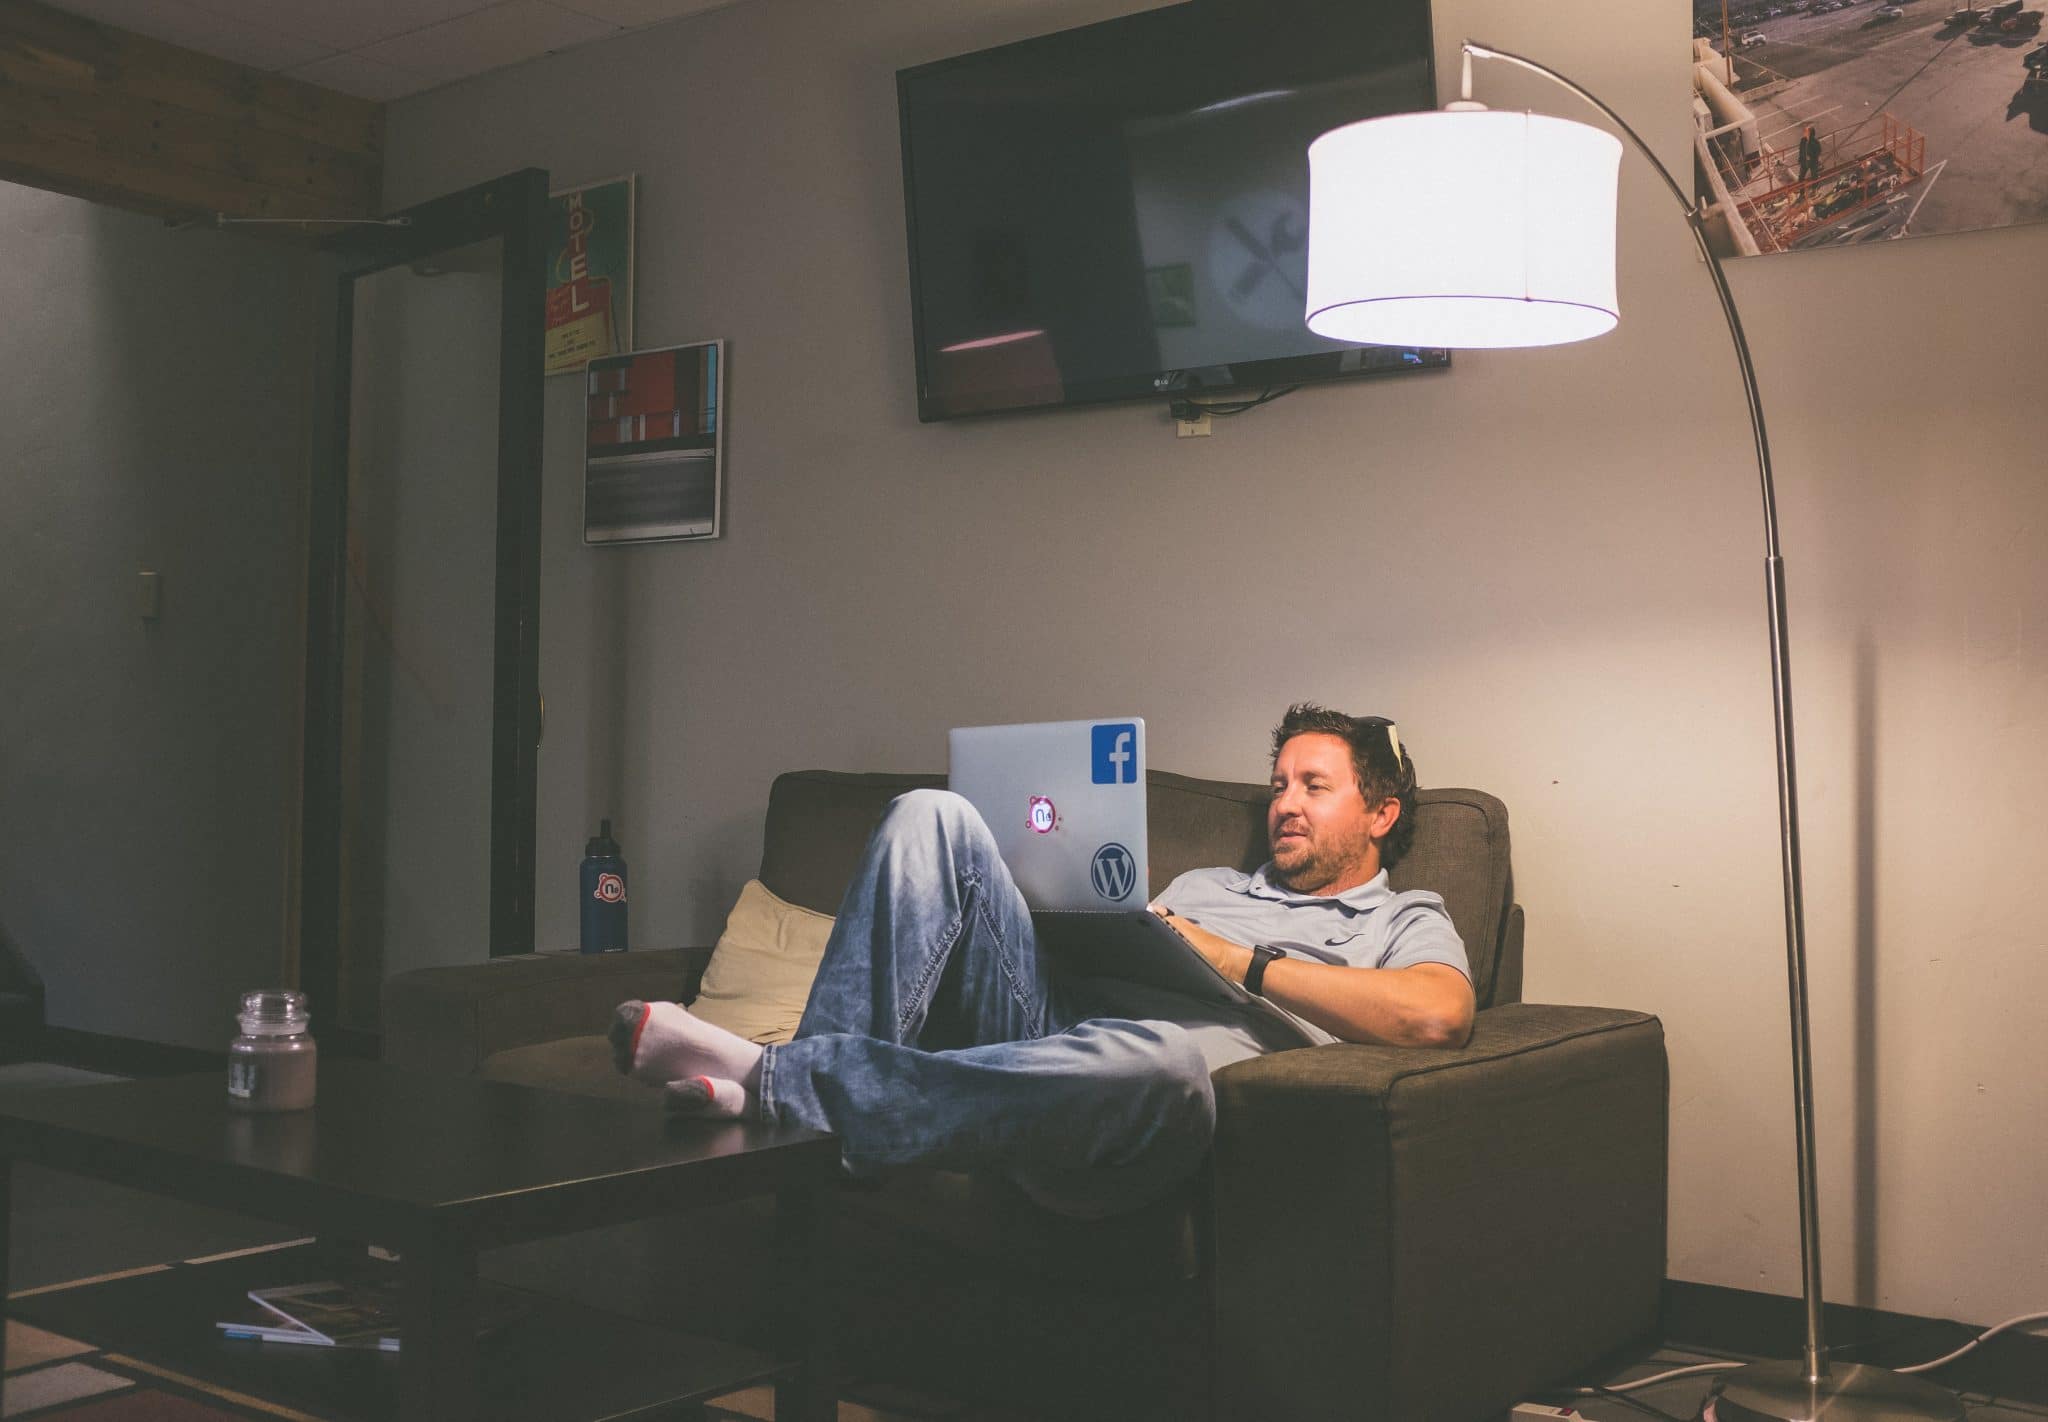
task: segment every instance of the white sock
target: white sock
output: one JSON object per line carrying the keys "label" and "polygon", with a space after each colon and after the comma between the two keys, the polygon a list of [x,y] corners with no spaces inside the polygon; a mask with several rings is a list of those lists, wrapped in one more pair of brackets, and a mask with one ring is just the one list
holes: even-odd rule
{"label": "white sock", "polygon": [[618,1006],[609,1034],[617,1070],[647,1084],[667,1087],[670,1083],[701,1077],[732,1084],[743,1094],[739,1109],[744,1110],[758,1085],[761,1046],[696,1017],[678,1003],[629,1001]]}
{"label": "white sock", "polygon": [[672,1114],[711,1118],[736,1119],[748,1113],[750,1093],[738,1083],[727,1079],[699,1075],[668,1082],[664,1089],[664,1107]]}

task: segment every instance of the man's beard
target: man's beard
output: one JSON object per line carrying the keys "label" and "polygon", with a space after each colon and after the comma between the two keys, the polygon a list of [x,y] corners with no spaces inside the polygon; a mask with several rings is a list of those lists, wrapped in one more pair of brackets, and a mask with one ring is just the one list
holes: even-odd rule
{"label": "man's beard", "polygon": [[[1283,886],[1296,892],[1314,893],[1337,881],[1354,861],[1346,858],[1339,849],[1324,846],[1313,840],[1297,839],[1289,850],[1273,849],[1274,876]],[[1284,852],[1293,857],[1291,866],[1281,858]]]}

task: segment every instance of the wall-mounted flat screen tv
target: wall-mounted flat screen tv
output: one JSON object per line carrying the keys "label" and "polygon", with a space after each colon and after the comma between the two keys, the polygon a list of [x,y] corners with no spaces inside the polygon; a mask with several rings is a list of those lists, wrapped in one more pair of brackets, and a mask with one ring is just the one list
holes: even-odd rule
{"label": "wall-mounted flat screen tv", "polygon": [[1346,346],[1311,333],[1304,323],[1308,198],[1307,145],[1324,131],[1355,119],[1436,106],[1428,0],[1195,0],[898,71],[920,418],[1287,385],[1309,380],[1444,367],[1446,350]]}

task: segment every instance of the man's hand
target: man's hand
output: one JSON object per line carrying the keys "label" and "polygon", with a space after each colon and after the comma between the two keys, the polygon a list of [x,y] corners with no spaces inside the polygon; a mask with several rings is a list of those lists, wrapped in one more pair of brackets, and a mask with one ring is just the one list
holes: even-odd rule
{"label": "man's hand", "polygon": [[[1469,1039],[1476,1005],[1472,985],[1458,969],[1436,962],[1389,970],[1351,967],[1287,957],[1269,963],[1263,982],[1263,997],[1346,1041],[1419,1046],[1460,1047]],[[1253,958],[1249,947],[1224,938],[1155,904],[1149,907],[1229,981],[1241,984]]]}
{"label": "man's hand", "polygon": [[1165,906],[1155,903],[1148,907],[1164,921],[1223,977],[1234,983],[1242,983],[1252,958],[1249,947],[1222,937],[1186,919],[1174,915]]}

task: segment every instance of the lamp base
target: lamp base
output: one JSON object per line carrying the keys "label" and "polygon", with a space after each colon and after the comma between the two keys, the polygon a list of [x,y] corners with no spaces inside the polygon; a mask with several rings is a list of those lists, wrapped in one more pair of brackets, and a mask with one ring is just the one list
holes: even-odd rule
{"label": "lamp base", "polygon": [[1700,1408],[1699,1422],[1873,1422],[1965,1422],[1966,1412],[1958,1399],[1946,1389],[1891,1370],[1860,1364],[1835,1364],[1819,1382],[1808,1383],[1803,1362],[1783,1360],[1753,1364],[1717,1376]]}

